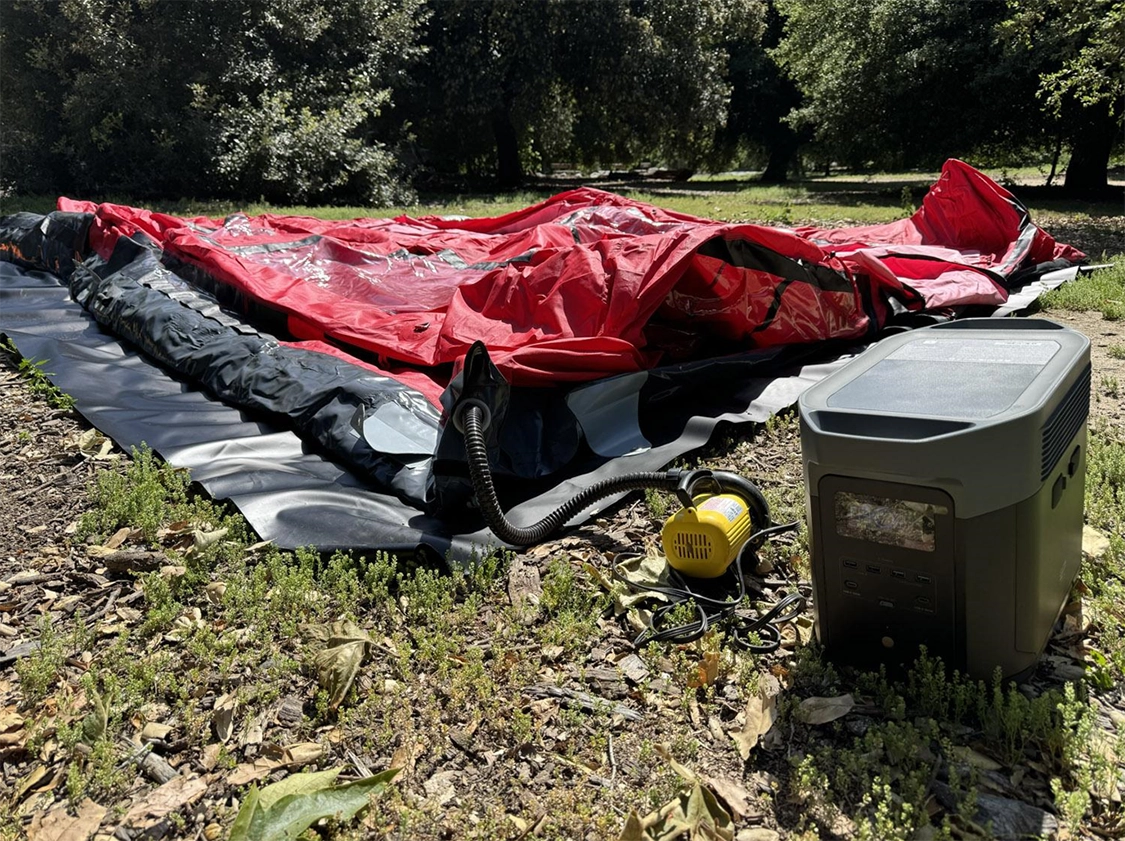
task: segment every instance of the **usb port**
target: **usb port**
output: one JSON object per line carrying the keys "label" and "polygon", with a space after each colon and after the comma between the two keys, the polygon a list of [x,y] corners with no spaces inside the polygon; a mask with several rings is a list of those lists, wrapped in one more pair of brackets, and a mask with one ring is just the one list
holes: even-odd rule
{"label": "usb port", "polygon": [[859,588],[858,582],[851,580],[845,579],[844,584],[845,588],[854,590]]}
{"label": "usb port", "polygon": [[896,569],[891,571],[891,576],[896,579],[903,580],[907,578],[905,571]]}
{"label": "usb port", "polygon": [[880,599],[879,602],[880,607],[889,609],[895,607],[895,601],[888,599]]}
{"label": "usb port", "polygon": [[858,562],[853,559],[847,559],[847,558],[843,560],[843,565],[848,568],[854,569],[858,567]]}
{"label": "usb port", "polygon": [[881,566],[869,564],[866,567],[866,572],[870,574],[880,574],[881,570]]}
{"label": "usb port", "polygon": [[927,575],[917,574],[916,579],[917,583],[922,584],[927,584],[931,583],[931,577]]}

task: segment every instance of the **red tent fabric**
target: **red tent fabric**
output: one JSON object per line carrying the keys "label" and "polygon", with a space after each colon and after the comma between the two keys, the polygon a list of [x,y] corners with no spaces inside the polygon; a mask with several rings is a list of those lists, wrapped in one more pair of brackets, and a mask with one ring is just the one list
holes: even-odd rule
{"label": "red tent fabric", "polygon": [[908,219],[886,225],[838,229],[785,229],[712,221],[673,212],[594,189],[574,189],[517,212],[486,219],[401,218],[340,221],[270,215],[186,219],[118,205],[59,200],[59,210],[95,213],[89,244],[106,260],[119,237],[143,234],[155,241],[172,264],[186,264],[250,303],[282,313],[298,346],[344,356],[350,351],[435,401],[471,344],[484,341],[496,366],[516,385],[545,385],[588,380],[689,357],[700,336],[744,348],[864,337],[885,323],[893,309],[938,310],[974,304],[999,305],[1008,298],[1004,280],[1021,268],[1057,259],[1078,262],[1085,255],[1054,240],[1031,222],[1026,209],[1007,191],[961,161],[949,161],[919,210]]}

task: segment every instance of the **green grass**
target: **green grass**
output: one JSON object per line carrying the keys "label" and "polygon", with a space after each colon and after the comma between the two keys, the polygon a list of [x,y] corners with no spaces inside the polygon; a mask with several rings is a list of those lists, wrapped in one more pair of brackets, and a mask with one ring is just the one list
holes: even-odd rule
{"label": "green grass", "polygon": [[[698,176],[687,182],[659,182],[627,179],[599,184],[605,189],[669,209],[706,218],[783,225],[875,224],[903,218],[916,208],[938,173],[894,173],[875,175],[833,175],[829,177],[811,177],[783,185],[761,184],[752,177],[727,174]],[[519,210],[571,187],[570,181],[507,193],[423,193],[415,205],[391,207],[341,206],[286,206],[257,202],[238,202],[185,199],[173,201],[141,201],[118,195],[102,199],[116,203],[146,207],[175,215],[221,217],[231,213],[303,215],[326,219],[436,215],[493,216]],[[1028,193],[1032,216],[1040,221],[1061,214],[1095,217],[1121,215],[1120,203],[1109,201],[1099,203],[1083,202],[1040,192]],[[0,203],[0,213],[23,211],[46,213],[55,208],[55,197],[43,195],[6,196]],[[1005,177],[1004,172],[993,172],[993,176]]]}
{"label": "green grass", "polygon": [[22,356],[10,339],[4,338],[0,343],[0,352],[16,361],[19,372],[27,382],[30,392],[53,408],[63,411],[72,411],[75,406],[73,398],[61,391],[50,378],[51,374],[45,371],[45,362],[28,359]]}
{"label": "green grass", "polygon": [[[1111,267],[1084,274],[1054,290],[1043,295],[1040,302],[1044,309],[1070,311],[1100,311],[1106,320],[1115,321],[1125,317],[1125,253],[1105,255],[1097,261],[1114,263]],[[1112,348],[1110,354],[1116,356]]]}

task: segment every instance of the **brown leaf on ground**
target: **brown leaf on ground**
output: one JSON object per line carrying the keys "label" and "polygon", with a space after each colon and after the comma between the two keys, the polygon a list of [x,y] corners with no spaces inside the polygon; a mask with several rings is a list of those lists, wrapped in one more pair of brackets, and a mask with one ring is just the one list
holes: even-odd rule
{"label": "brown leaf on ground", "polygon": [[190,778],[179,776],[153,790],[131,807],[122,820],[122,825],[134,829],[144,830],[153,826],[171,814],[179,812],[186,806],[201,798],[208,788],[207,779],[200,777]]}
{"label": "brown leaf on ground", "polygon": [[322,757],[325,751],[324,747],[316,743],[297,743],[283,748],[279,757],[287,767],[300,767],[311,763]]}
{"label": "brown leaf on ground", "polygon": [[417,745],[412,742],[406,742],[396,749],[392,757],[388,767],[392,769],[401,769],[408,775],[413,769],[417,752]]}
{"label": "brown leaf on ground", "polygon": [[240,786],[263,779],[276,769],[280,768],[283,764],[274,759],[263,757],[258,757],[253,762],[239,764],[225,780],[230,786]]}
{"label": "brown leaf on ground", "polygon": [[745,711],[745,722],[741,730],[732,732],[731,736],[736,744],[740,757],[744,760],[748,760],[752,750],[758,743],[759,739],[770,731],[777,717],[776,696],[771,694],[767,696],[755,694],[748,699]]}
{"label": "brown leaf on ground", "polygon": [[76,814],[69,814],[67,806],[61,805],[47,812],[35,815],[28,829],[28,841],[85,841],[97,830],[108,810],[87,798],[78,807]]}
{"label": "brown leaf on ground", "polygon": [[141,730],[140,737],[142,742],[163,741],[172,730],[171,726],[157,722],[147,722]]}
{"label": "brown leaf on ground", "polygon": [[38,765],[21,780],[17,785],[11,799],[11,805],[15,805],[22,801],[27,794],[32,792],[49,774],[49,768],[45,765]]}
{"label": "brown leaf on ground", "polygon": [[235,697],[225,693],[215,703],[212,718],[212,729],[220,742],[225,743],[230,739],[233,728],[233,719],[237,704]]}
{"label": "brown leaf on ground", "polygon": [[713,684],[717,678],[720,662],[720,655],[718,651],[705,651],[695,670],[688,680],[688,687],[693,688],[699,688]]}
{"label": "brown leaf on ground", "polygon": [[200,758],[200,765],[207,771],[213,770],[218,763],[222,749],[222,745],[218,743],[213,743],[205,746],[202,750]]}
{"label": "brown leaf on ground", "polygon": [[236,786],[243,785],[265,778],[273,771],[282,768],[298,768],[316,761],[324,754],[324,747],[316,743],[299,743],[282,748],[271,746],[267,747],[260,756],[251,762],[239,764],[227,778],[228,785]]}
{"label": "brown leaf on ground", "polygon": [[101,547],[106,550],[114,550],[121,546],[131,533],[132,529],[128,527],[123,527],[113,534]]}
{"label": "brown leaf on ground", "polygon": [[703,782],[729,806],[734,816],[740,818],[746,818],[761,813],[753,807],[750,793],[739,783],[728,778],[705,775],[701,777]]}
{"label": "brown leaf on ground", "polygon": [[22,730],[24,722],[24,718],[19,714],[11,710],[0,713],[0,733],[7,733],[15,731]]}
{"label": "brown leaf on ground", "polygon": [[804,699],[799,705],[796,714],[798,720],[810,725],[819,725],[831,722],[843,717],[854,708],[855,704],[853,696],[849,694],[833,697],[813,697]]}
{"label": "brown leaf on ground", "polygon": [[[326,649],[317,653],[314,659],[320,685],[330,694],[330,709],[336,710],[345,698],[372,643],[369,635],[352,621],[333,622],[327,634]],[[324,636],[323,628],[317,636]]]}

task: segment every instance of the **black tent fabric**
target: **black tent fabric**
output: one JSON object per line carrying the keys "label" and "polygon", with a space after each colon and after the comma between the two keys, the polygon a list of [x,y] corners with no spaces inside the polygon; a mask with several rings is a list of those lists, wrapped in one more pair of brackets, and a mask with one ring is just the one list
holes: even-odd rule
{"label": "black tent fabric", "polygon": [[[233,502],[261,537],[285,548],[384,550],[400,554],[422,554],[459,563],[497,546],[497,541],[469,517],[465,525],[429,516],[392,495],[379,492],[274,418],[231,407],[168,371],[130,345],[105,331],[71,296],[58,276],[0,261],[0,330],[27,359],[40,360],[54,384],[75,398],[79,413],[123,448],[147,445],[175,466],[190,469],[192,478],[216,498]],[[657,469],[706,443],[718,423],[760,422],[794,402],[801,392],[841,364],[844,357],[777,370],[776,352],[761,358],[750,356],[613,378],[569,394],[591,437],[592,470],[575,474],[514,506],[510,516],[515,523],[532,523],[592,482],[633,471]],[[647,406],[655,422],[642,431],[640,416]],[[587,516],[614,503],[612,498],[587,512]]]}

